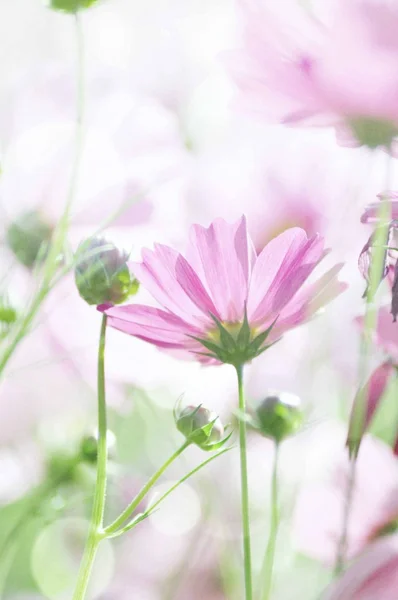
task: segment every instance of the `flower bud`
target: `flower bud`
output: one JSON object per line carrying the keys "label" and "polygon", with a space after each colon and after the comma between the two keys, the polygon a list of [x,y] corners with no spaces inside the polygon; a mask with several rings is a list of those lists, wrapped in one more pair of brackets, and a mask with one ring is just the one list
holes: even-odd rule
{"label": "flower bud", "polygon": [[132,275],[127,264],[128,256],[125,252],[121,251],[112,243],[107,241],[103,238],[95,237],[82,242],[79,246],[76,253],[75,280],[80,296],[90,305],[110,304],[118,304],[123,302],[131,295],[137,292],[139,283]]}
{"label": "flower bud", "polygon": [[97,438],[93,435],[89,435],[91,436],[86,436],[82,439],[80,447],[80,452],[83,460],[90,463],[94,463],[97,461],[98,449],[98,443]]}
{"label": "flower bud", "polygon": [[296,395],[285,392],[270,392],[265,398],[257,407],[251,423],[261,434],[272,439],[277,443],[281,442],[285,438],[295,433],[301,426],[303,419],[302,411],[300,405],[300,400]]}
{"label": "flower bud", "polygon": [[40,259],[44,260],[46,253],[46,247],[50,241],[53,231],[52,226],[44,220],[41,214],[37,211],[33,211],[23,215],[14,221],[9,227],[6,233],[7,244],[20,263],[31,269]]}
{"label": "flower bud", "polygon": [[59,484],[67,484],[71,483],[75,480],[77,463],[75,455],[73,455],[65,451],[58,450],[50,455],[47,460],[47,475],[50,480],[58,483]]}
{"label": "flower bud", "polygon": [[357,456],[362,438],[369,426],[389,384],[395,372],[395,368],[390,361],[387,361],[374,370],[365,386],[357,392],[352,407],[346,444],[350,457]]}
{"label": "flower bud", "polygon": [[204,450],[213,450],[220,447],[220,443],[224,443],[223,437],[224,433],[224,428],[217,414],[199,405],[200,406],[189,406],[183,409],[179,414],[175,415],[177,429],[185,436],[187,440],[195,444]]}
{"label": "flower bud", "polygon": [[88,8],[98,2],[98,0],[48,0],[48,4],[51,9],[73,14],[79,11],[79,10]]}
{"label": "flower bud", "polygon": [[[80,456],[83,461],[90,463],[96,463],[98,454],[98,439],[97,435],[91,434],[83,437],[80,443]],[[116,439],[115,436],[111,430],[107,430],[107,442],[108,458],[114,458],[115,454]]]}

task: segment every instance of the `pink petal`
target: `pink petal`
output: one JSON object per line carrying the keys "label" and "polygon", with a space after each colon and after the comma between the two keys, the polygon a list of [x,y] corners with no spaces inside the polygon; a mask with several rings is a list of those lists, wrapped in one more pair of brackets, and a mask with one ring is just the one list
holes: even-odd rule
{"label": "pink petal", "polygon": [[143,305],[133,304],[132,305],[116,306],[109,308],[104,311],[108,317],[108,325],[123,332],[143,339],[158,346],[166,348],[182,348],[189,344],[189,335],[199,336],[202,332],[198,329],[193,327],[178,317],[159,309]]}
{"label": "pink petal", "polygon": [[238,222],[232,225],[221,219],[217,219],[207,228],[197,225],[192,226],[190,234],[190,242],[187,252],[188,260],[198,274],[201,280],[206,283],[207,288],[223,321],[240,321],[243,317],[245,304],[247,297],[250,276],[255,256],[253,245],[247,231],[246,219],[244,215]]}
{"label": "pink petal", "polygon": [[390,535],[372,544],[369,548],[343,575],[338,581],[329,588],[323,596],[323,600],[396,600],[398,583],[398,535]]}
{"label": "pink petal", "polygon": [[[379,223],[380,221],[378,214],[380,208],[381,202],[374,202],[367,206],[364,212],[361,217],[361,222],[366,224],[370,224]],[[398,219],[398,205],[397,192],[385,192],[379,195],[380,200],[388,198],[391,201],[390,216],[389,220]]]}
{"label": "pink petal", "polygon": [[215,307],[196,273],[180,253],[166,246],[157,244],[154,251],[145,249],[142,253],[143,262],[134,264],[133,270],[139,280],[158,302],[171,312],[195,324],[210,322],[209,312],[219,317]]}
{"label": "pink petal", "polygon": [[308,239],[305,231],[299,228],[291,228],[274,239],[266,246],[257,259],[253,271],[250,287],[248,306],[249,321],[256,323],[268,321],[280,313],[283,308],[293,297],[324,255],[323,239],[317,236]]}
{"label": "pink petal", "polygon": [[341,282],[337,280],[337,276],[343,265],[338,263],[315,282],[299,291],[282,311],[272,332],[272,337],[279,337],[285,331],[301,324],[309,319],[321,308],[329,303],[339,295],[347,288],[347,284]]}

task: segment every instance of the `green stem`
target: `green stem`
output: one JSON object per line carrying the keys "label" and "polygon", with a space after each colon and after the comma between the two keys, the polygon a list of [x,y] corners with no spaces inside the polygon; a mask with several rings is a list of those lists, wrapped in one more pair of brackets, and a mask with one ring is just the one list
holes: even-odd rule
{"label": "green stem", "polygon": [[89,532],[79,572],[73,600],[84,600],[92,569],[99,544],[104,537],[103,526],[103,522],[106,494],[107,445],[107,422],[105,388],[105,345],[107,317],[104,313],[102,320],[98,354],[98,444],[97,467],[97,474],[92,514]]}
{"label": "green stem", "polygon": [[264,561],[264,565],[262,573],[263,579],[263,592],[261,596],[262,600],[269,600],[271,596],[274,564],[279,521],[278,502],[278,471],[279,445],[276,441],[275,443],[273,469],[272,475],[271,496],[271,511],[270,530],[268,543]]}
{"label": "green stem", "polygon": [[356,454],[351,459],[350,464],[350,468],[345,497],[345,502],[343,512],[343,516],[342,533],[338,545],[336,562],[334,571],[334,575],[336,576],[340,575],[344,568],[347,551],[348,539],[348,530],[352,507],[353,495],[355,485],[356,471]]}
{"label": "green stem", "polygon": [[54,233],[53,239],[45,263],[42,282],[26,313],[16,327],[15,332],[4,351],[0,359],[0,377],[3,373],[5,368],[17,347],[27,334],[41,306],[52,288],[52,281],[59,267],[59,258],[64,246],[68,228],[71,207],[76,194],[83,146],[84,129],[83,125],[84,117],[84,40],[80,14],[76,12],[76,33],[77,55],[76,77],[77,83],[76,117],[75,140],[75,149],[74,156],[65,208]]}
{"label": "green stem", "polygon": [[[241,479],[241,497],[242,519],[243,540],[244,562],[245,599],[246,600],[252,600],[252,578],[251,555],[250,525],[249,512],[248,476],[247,463],[246,432],[246,424],[243,419],[239,419],[239,432]],[[246,410],[243,386],[243,365],[237,365],[236,369],[238,381],[239,409],[242,414],[245,414]]]}
{"label": "green stem", "polygon": [[132,501],[115,521],[105,528],[104,533],[107,537],[113,534],[121,527],[122,527],[126,520],[130,518],[136,509],[150,490],[166,470],[174,461],[177,457],[181,455],[186,448],[190,445],[190,441],[185,441],[182,445],[155,473],[148,481]]}

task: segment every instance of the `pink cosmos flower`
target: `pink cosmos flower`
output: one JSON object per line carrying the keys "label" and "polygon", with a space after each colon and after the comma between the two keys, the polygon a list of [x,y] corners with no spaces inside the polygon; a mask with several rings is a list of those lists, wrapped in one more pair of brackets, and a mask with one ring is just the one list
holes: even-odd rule
{"label": "pink cosmos flower", "polygon": [[247,230],[245,216],[232,225],[219,218],[207,228],[197,225],[192,226],[186,257],[167,246],[155,245],[155,251],[142,250],[143,262],[133,266],[136,277],[164,309],[137,304],[114,307],[100,307],[109,316],[109,324],[115,328],[186,357],[195,358],[204,363],[224,362],[235,364],[246,362],[256,356],[285,332],[309,319],[318,309],[338,295],[346,287],[335,278],[342,265],[332,268],[316,282],[301,289],[307,279],[325,255],[323,238],[316,236],[308,238],[305,232],[298,228],[289,229],[274,239],[257,256]]}
{"label": "pink cosmos flower", "polygon": [[396,4],[385,1],[364,0],[360,2],[341,0],[334,2],[329,14],[323,14],[318,10],[290,0],[282,3],[260,2],[253,0],[240,0],[244,25],[242,50],[234,53],[229,59],[230,69],[242,92],[241,101],[245,107],[262,115],[270,116],[287,124],[336,126],[339,140],[344,145],[390,146],[398,131],[398,76],[396,68],[398,45],[396,34],[398,26],[398,8]]}
{"label": "pink cosmos flower", "polygon": [[[294,520],[294,533],[296,549],[331,566],[335,563],[342,528],[345,499],[345,492],[350,469],[348,456],[343,443],[345,432],[342,427],[333,444],[334,453],[327,462],[323,461],[324,480],[306,484],[300,493],[296,504]],[[357,474],[348,533],[348,556],[351,558],[360,554],[369,543],[386,533],[398,517],[398,461],[389,446],[367,434],[363,439],[357,462]]]}
{"label": "pink cosmos flower", "polygon": [[324,600],[395,600],[397,596],[398,578],[398,535],[390,535],[373,543],[363,555],[348,569],[338,581],[331,586],[321,598]]}

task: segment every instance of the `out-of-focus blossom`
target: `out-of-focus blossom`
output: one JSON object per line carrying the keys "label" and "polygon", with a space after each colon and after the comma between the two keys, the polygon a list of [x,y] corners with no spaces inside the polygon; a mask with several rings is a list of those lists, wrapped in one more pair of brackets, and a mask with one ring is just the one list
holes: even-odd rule
{"label": "out-of-focus blossom", "polygon": [[143,263],[135,265],[134,270],[140,282],[166,310],[140,305],[131,305],[105,310],[111,326],[156,345],[207,364],[217,362],[243,363],[255,357],[271,342],[276,340],[286,331],[306,321],[322,306],[338,295],[345,287],[335,279],[341,265],[332,268],[316,282],[302,289],[303,285],[325,254],[323,239],[317,235],[309,239],[305,232],[297,227],[288,230],[270,242],[257,257],[247,230],[246,221],[244,216],[232,226],[219,218],[207,229],[198,225],[192,226],[186,257],[167,246],[156,245],[154,251],[143,250]]}
{"label": "out-of-focus blossom", "polygon": [[[391,303],[391,313],[395,323],[398,312],[398,224],[397,218],[398,212],[397,202],[395,199],[395,193],[389,193],[387,197],[390,205],[389,211],[390,215],[388,222],[382,222],[378,216],[378,206],[376,202],[367,207],[361,219],[362,223],[371,223],[375,224],[376,228],[387,226],[386,243],[386,247],[384,254],[381,279],[388,277],[391,287],[392,296]],[[375,233],[372,234],[362,250],[359,257],[358,264],[360,272],[368,283],[370,280],[372,257],[375,249],[374,245]],[[383,199],[383,194],[379,196]]]}
{"label": "out-of-focus blossom", "polygon": [[258,404],[254,411],[250,411],[247,420],[250,425],[262,435],[272,439],[278,444],[287,437],[296,433],[302,424],[303,420],[300,398],[294,394],[286,392],[274,391],[269,391],[268,395]]}
{"label": "out-of-focus blossom", "polygon": [[[363,439],[357,461],[357,472],[351,512],[348,529],[348,556],[353,557],[362,551],[368,543],[382,535],[398,519],[398,461],[390,448],[380,441],[367,434]],[[324,464],[325,481],[308,483],[304,486],[299,494],[296,506],[294,536],[297,549],[307,555],[331,565],[335,562],[342,528],[346,489],[348,481],[350,465],[343,443],[344,430],[336,439],[336,448],[334,456],[330,458],[329,464]]]}
{"label": "out-of-focus blossom", "polygon": [[347,446],[351,456],[358,453],[360,443],[363,435],[368,428],[387,388],[389,383],[395,372],[395,368],[391,360],[388,360],[376,368],[373,372],[364,388],[358,391],[355,397],[352,408],[347,439]]}
{"label": "out-of-focus blossom", "polygon": [[328,14],[319,8],[320,3],[310,8],[293,0],[277,4],[250,0],[241,0],[242,17],[244,21],[243,50],[233,53],[229,59],[230,68],[241,90],[241,101],[249,110],[278,119],[287,124],[326,125],[336,126],[340,140],[347,145],[390,146],[398,132],[398,79],[395,67],[398,53],[398,46],[395,33],[398,26],[398,8],[393,3],[385,1],[376,4],[373,0],[364,0],[360,2],[337,0]]}
{"label": "out-of-focus blossom", "polygon": [[397,592],[398,580],[398,535],[390,535],[372,544],[361,557],[352,564],[336,583],[332,584],[328,590],[322,595],[322,600],[395,600]]}
{"label": "out-of-focus blossom", "polygon": [[[394,365],[398,365],[398,326],[392,321],[390,312],[388,308],[384,306],[378,310],[377,325],[374,334],[374,340],[376,345],[389,356]],[[363,317],[356,318],[358,325],[363,326]]]}
{"label": "out-of-focus blossom", "polygon": [[[159,187],[182,176],[187,156],[180,137],[179,125],[176,116],[153,99],[137,94],[125,81],[125,75],[106,70],[99,72],[89,81],[84,120],[84,138],[77,190],[71,213],[73,224],[97,226],[113,216],[116,224],[127,226],[147,221],[153,209],[148,199],[156,196]],[[4,103],[0,128],[4,149],[3,172],[1,186],[2,207],[5,222],[12,222],[26,213],[39,212],[48,223],[55,223],[62,213],[68,195],[75,143],[75,91],[67,75],[50,68],[35,74],[34,80],[24,79]]]}

